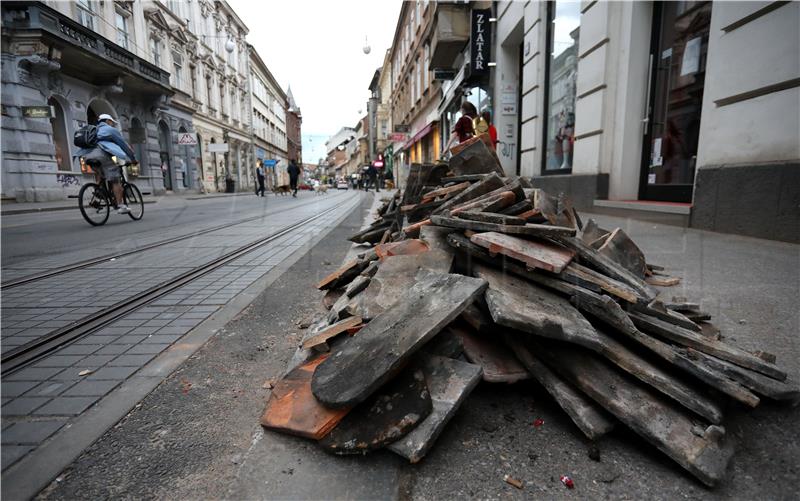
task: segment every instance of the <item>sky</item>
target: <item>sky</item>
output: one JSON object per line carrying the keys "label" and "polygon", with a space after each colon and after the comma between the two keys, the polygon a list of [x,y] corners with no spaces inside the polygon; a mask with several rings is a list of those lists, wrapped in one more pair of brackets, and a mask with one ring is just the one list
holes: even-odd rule
{"label": "sky", "polygon": [[[376,69],[382,66],[386,51],[391,45],[401,5],[401,0],[227,0],[249,29],[248,42],[255,47],[273,75],[284,90],[290,85],[296,102],[302,111],[303,159],[304,163],[315,163],[325,155],[324,142],[343,126],[353,127],[366,112],[366,103],[369,96],[368,86]],[[369,54],[364,54],[365,38],[371,49]]]}

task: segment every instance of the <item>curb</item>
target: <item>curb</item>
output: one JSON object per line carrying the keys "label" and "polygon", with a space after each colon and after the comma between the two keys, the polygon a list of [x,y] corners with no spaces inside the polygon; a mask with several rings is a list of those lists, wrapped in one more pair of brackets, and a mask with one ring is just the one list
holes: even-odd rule
{"label": "curb", "polygon": [[[27,214],[31,213],[48,212],[71,210],[77,210],[78,208],[76,204],[70,205],[44,207],[22,208],[18,209],[4,209],[0,210],[0,215],[4,216],[9,215]],[[144,200],[143,204],[153,204],[158,203],[158,200]]]}

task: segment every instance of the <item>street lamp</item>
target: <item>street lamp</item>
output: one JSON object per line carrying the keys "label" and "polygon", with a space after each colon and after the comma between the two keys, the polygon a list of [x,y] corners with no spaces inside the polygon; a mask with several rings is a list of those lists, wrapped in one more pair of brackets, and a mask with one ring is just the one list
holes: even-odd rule
{"label": "street lamp", "polygon": [[229,53],[233,53],[235,49],[236,45],[235,41],[233,39],[230,35],[226,37],[222,36],[213,36],[203,35],[204,41],[207,39],[216,39],[227,38],[224,48]]}
{"label": "street lamp", "polygon": [[363,48],[362,49],[364,53],[364,54],[368,54],[371,52],[371,48],[368,42],[367,36],[365,34],[365,44]]}

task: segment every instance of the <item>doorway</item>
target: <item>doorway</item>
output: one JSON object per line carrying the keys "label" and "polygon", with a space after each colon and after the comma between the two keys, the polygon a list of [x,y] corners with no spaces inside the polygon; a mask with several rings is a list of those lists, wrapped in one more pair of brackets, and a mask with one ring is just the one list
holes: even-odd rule
{"label": "doorway", "polygon": [[646,200],[691,203],[698,146],[708,40],[712,6],[711,2],[688,2],[658,2],[654,3],[653,28],[651,42],[648,112],[645,121],[645,132],[639,194],[639,199]]}
{"label": "doorway", "polygon": [[172,169],[170,163],[170,155],[169,151],[171,134],[167,125],[164,121],[159,121],[159,150],[161,165],[161,169],[163,177],[164,188],[169,191],[173,191],[172,174]]}

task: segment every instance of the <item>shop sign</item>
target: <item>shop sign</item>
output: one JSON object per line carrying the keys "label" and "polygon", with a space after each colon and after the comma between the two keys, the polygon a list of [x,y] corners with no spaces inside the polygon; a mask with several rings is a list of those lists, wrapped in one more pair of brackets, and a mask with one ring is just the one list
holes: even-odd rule
{"label": "shop sign", "polygon": [[51,118],[55,116],[55,113],[52,106],[22,106],[22,111],[23,117],[28,118]]}
{"label": "shop sign", "polygon": [[274,168],[277,164],[280,161],[276,159],[268,159],[263,161],[263,165],[266,167],[270,168]]}
{"label": "shop sign", "polygon": [[491,15],[491,9],[473,9],[471,15],[471,21],[470,61],[471,75],[484,75],[488,73],[491,50],[491,26],[489,22]]}
{"label": "shop sign", "polygon": [[516,103],[512,104],[502,104],[501,107],[501,115],[506,116],[513,116],[517,114],[517,108]]}
{"label": "shop sign", "polygon": [[229,151],[229,147],[228,143],[210,143],[208,146],[207,151],[213,153],[225,153]]}
{"label": "shop sign", "polygon": [[394,132],[397,133],[408,133],[410,130],[410,126],[406,124],[395,124],[394,127]]}
{"label": "shop sign", "polygon": [[258,147],[256,147],[256,157],[259,159],[264,159],[266,155],[266,151],[262,148]]}
{"label": "shop sign", "polygon": [[177,144],[182,145],[196,145],[197,143],[196,135],[192,133],[179,133],[177,139]]}
{"label": "shop sign", "polygon": [[408,134],[402,133],[391,133],[388,135],[388,139],[393,142],[403,142],[407,140],[408,136]]}

